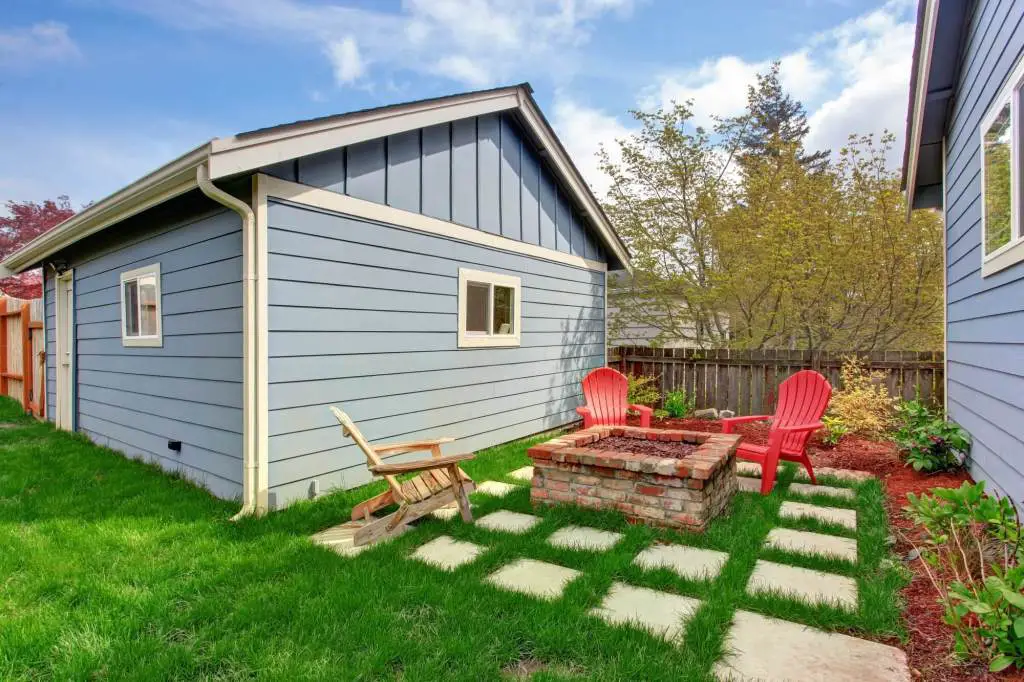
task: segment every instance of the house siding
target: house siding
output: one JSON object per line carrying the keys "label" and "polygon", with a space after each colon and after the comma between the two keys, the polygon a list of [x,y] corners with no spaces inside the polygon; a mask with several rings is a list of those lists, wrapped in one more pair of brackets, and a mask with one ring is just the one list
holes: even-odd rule
{"label": "house siding", "polygon": [[512,114],[492,114],[398,134],[284,162],[262,169],[267,174],[445,220],[518,241],[539,245],[604,263],[607,256],[599,238],[580,207],[573,204],[569,193],[555,179],[554,173],[533,146]]}
{"label": "house siding", "polygon": [[[365,484],[371,478],[363,454],[345,437],[327,407],[335,404],[348,412],[372,441],[444,436],[459,438],[447,451],[473,451],[575,421],[582,376],[604,362],[604,271],[584,269],[392,226],[271,200],[268,205],[269,285],[269,482],[273,507],[309,496],[314,478],[322,491]],[[519,348],[457,348],[458,270],[460,266],[522,277],[522,343]]]}
{"label": "house siding", "polygon": [[1024,263],[1016,265],[985,278],[981,276],[982,245],[979,125],[1024,50],[1024,16],[1011,0],[982,0],[973,4],[966,29],[966,40],[946,141],[946,207],[948,409],[950,417],[969,431],[973,441],[969,470],[978,481],[982,479],[1024,508],[1024,369]]}
{"label": "house siding", "polygon": [[[75,425],[94,442],[183,473],[220,497],[233,498],[241,494],[242,460],[242,243],[240,218],[198,196],[189,195],[129,220],[58,255],[74,267],[75,381]],[[161,265],[163,347],[123,347],[121,339],[120,272],[154,263]],[[53,276],[46,273],[47,397],[49,419],[55,415],[55,362],[56,340]],[[167,449],[167,440],[183,441],[180,454]]]}

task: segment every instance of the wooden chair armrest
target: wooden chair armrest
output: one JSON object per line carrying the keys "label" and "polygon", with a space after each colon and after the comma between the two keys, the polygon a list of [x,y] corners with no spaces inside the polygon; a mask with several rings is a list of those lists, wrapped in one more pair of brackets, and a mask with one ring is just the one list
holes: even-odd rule
{"label": "wooden chair armrest", "polygon": [[398,443],[389,444],[378,446],[374,444],[373,448],[378,454],[402,454],[412,452],[428,450],[437,445],[456,441],[455,438],[447,437],[430,439]]}
{"label": "wooden chair armrest", "polygon": [[370,467],[370,471],[379,475],[390,475],[423,471],[441,468],[445,468],[463,461],[474,459],[475,455],[471,453],[466,453],[422,460],[417,460],[408,462],[389,464],[383,464]]}

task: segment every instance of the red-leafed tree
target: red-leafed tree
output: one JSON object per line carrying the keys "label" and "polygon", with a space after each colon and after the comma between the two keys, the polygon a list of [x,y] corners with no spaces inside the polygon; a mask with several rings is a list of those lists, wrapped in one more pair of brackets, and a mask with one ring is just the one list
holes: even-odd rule
{"label": "red-leafed tree", "polygon": [[[63,195],[54,200],[47,200],[42,203],[7,201],[6,206],[7,216],[0,215],[0,261],[22,246],[75,214],[68,197]],[[31,270],[16,276],[0,279],[0,292],[8,296],[23,299],[39,298],[42,294],[42,274],[40,270]]]}

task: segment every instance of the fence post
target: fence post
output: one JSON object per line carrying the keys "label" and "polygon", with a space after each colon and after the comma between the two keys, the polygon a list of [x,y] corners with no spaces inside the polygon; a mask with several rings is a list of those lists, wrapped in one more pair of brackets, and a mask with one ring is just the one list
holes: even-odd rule
{"label": "fence post", "polygon": [[31,414],[35,414],[32,408],[33,386],[34,376],[32,356],[31,321],[30,303],[22,303],[20,316],[21,324],[22,364],[23,408]]}
{"label": "fence post", "polygon": [[8,302],[5,297],[0,300],[0,395],[7,396],[8,392],[8,316],[6,315]]}

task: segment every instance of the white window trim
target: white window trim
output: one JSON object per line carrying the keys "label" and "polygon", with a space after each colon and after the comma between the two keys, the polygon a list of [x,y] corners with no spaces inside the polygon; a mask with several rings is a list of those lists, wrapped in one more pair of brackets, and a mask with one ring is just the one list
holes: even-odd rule
{"label": "white window trim", "polygon": [[[1004,87],[993,101],[981,122],[979,127],[981,179],[980,189],[981,225],[980,233],[982,261],[982,277],[990,276],[1024,260],[1024,227],[1021,223],[1022,211],[1021,207],[1024,196],[1022,171],[1024,159],[1021,149],[1021,126],[1022,122],[1021,99],[1024,94],[1024,58],[1018,62]],[[1002,108],[1009,103],[1010,108],[1011,142],[1010,164],[1011,200],[1011,238],[1009,242],[989,254],[985,253],[986,232],[985,197],[985,134],[994,122]]]}
{"label": "white window trim", "polygon": [[[458,321],[458,348],[493,347],[519,347],[521,342],[522,299],[521,294],[521,279],[517,277],[463,268],[459,268]],[[466,315],[467,287],[470,282],[487,284],[512,288],[514,292],[513,334],[505,335],[468,333],[466,329]],[[488,320],[493,318],[489,311]],[[493,301],[493,293],[490,300]]]}
{"label": "white window trim", "polygon": [[[122,346],[127,347],[162,347],[162,307],[161,286],[160,263],[156,263],[120,273],[120,283],[119,290]],[[145,336],[128,336],[126,326],[124,287],[124,282],[150,275],[154,276],[156,281],[156,334]]]}

